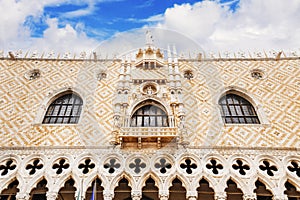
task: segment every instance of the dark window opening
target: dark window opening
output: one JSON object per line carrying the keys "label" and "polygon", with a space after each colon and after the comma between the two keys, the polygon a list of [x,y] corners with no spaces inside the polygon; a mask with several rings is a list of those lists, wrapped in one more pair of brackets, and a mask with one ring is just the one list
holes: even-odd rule
{"label": "dark window opening", "polygon": [[43,121],[43,124],[77,124],[81,113],[83,101],[80,97],[74,94],[67,94],[58,98],[53,102],[51,104],[48,108]]}
{"label": "dark window opening", "polygon": [[168,117],[166,113],[163,110],[156,106],[152,105],[147,105],[140,108],[132,115],[131,120],[131,126],[134,127],[168,127]]}
{"label": "dark window opening", "polygon": [[221,107],[221,111],[222,117],[225,123],[232,124],[258,124],[260,123],[258,117],[254,108],[249,101],[237,95],[233,94],[227,94],[220,99],[219,104]]}

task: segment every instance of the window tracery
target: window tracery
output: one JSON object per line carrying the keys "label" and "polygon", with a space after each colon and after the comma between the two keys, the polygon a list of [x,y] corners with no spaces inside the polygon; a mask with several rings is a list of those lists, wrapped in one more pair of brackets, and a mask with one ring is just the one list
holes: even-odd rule
{"label": "window tracery", "polygon": [[221,111],[222,117],[225,123],[234,124],[259,124],[260,122],[257,115],[255,110],[251,103],[242,97],[235,94],[226,94],[226,95],[222,97],[219,101],[219,105],[221,106]]}
{"label": "window tracery", "polygon": [[131,127],[168,127],[168,117],[165,111],[162,110],[162,109],[155,105],[146,105],[135,111],[131,118]]}
{"label": "window tracery", "polygon": [[62,96],[53,101],[48,108],[45,115],[43,120],[43,124],[74,124],[78,123],[80,116],[82,108],[83,102],[81,98],[75,94],[71,93]]}

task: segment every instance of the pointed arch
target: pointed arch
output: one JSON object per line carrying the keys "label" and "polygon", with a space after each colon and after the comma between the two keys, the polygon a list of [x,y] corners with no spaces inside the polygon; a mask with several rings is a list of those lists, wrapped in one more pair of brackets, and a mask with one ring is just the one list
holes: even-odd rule
{"label": "pointed arch", "polygon": [[257,199],[272,200],[273,196],[272,192],[269,190],[268,189],[265,184],[258,179],[255,183],[256,189],[253,191],[256,193]]}
{"label": "pointed arch", "polygon": [[129,182],[124,176],[123,178],[119,180],[118,185],[118,186],[114,188],[114,199],[131,199],[131,195],[132,187],[130,187]]}
{"label": "pointed arch", "polygon": [[243,200],[243,194],[242,190],[238,188],[237,184],[230,178],[227,182],[227,188],[225,190],[227,195],[227,199]]}
{"label": "pointed arch", "polygon": [[145,184],[143,188],[142,186],[142,199],[146,199],[159,200],[159,189],[156,185],[156,183],[154,179],[153,180],[151,176],[148,176],[150,177],[145,180]]}
{"label": "pointed arch", "polygon": [[187,189],[184,187],[182,182],[176,177],[172,182],[172,186],[170,187],[169,188],[169,200],[185,200],[186,198]]}
{"label": "pointed arch", "polygon": [[45,200],[47,199],[46,196],[47,191],[49,190],[47,184],[48,184],[47,180],[43,177],[43,179],[39,181],[33,189],[32,188],[29,194],[30,194],[30,200]]}
{"label": "pointed arch", "polygon": [[104,199],[103,194],[104,187],[102,186],[103,184],[102,180],[97,176],[93,179],[94,180],[89,183],[85,192],[85,199],[92,199],[92,195],[94,194],[95,196],[95,200],[102,200]]}
{"label": "pointed arch", "polygon": [[246,99],[239,95],[232,93],[226,93],[225,95],[221,97],[218,103],[220,105],[221,111],[221,116],[224,122],[224,123],[231,124],[259,124],[260,122],[255,109],[251,103]]}
{"label": "pointed arch", "polygon": [[79,120],[82,110],[83,102],[82,98],[78,95],[70,91],[63,94],[61,94],[53,101],[51,103],[47,108],[47,110],[44,116],[43,122],[41,123],[46,124],[77,124]]}
{"label": "pointed arch", "polygon": [[[40,109],[37,114],[36,120],[35,120],[37,124],[52,124],[56,122],[52,121],[51,123],[44,120],[47,115],[49,118],[54,117],[61,117],[65,116],[67,119],[67,116],[71,119],[72,119],[71,123],[78,123],[82,111],[85,104],[85,99],[79,94],[84,94],[84,91],[79,90],[76,88],[69,87],[67,88],[63,88],[49,94],[44,100],[41,105]],[[47,113],[50,112],[49,108],[50,108],[53,103],[52,107],[56,107],[54,105],[56,100],[60,100],[60,98],[67,97],[67,95],[73,95],[73,98],[70,99],[79,99],[79,101],[74,101],[74,106],[72,101],[61,103],[61,107],[66,106],[72,107],[71,110],[73,109],[73,112],[78,111],[76,107],[81,107],[80,112],[76,113],[75,112],[73,117],[71,112],[69,107],[68,109],[70,110],[64,110],[66,108],[61,108],[66,112],[64,113],[61,111],[57,110],[53,110],[53,113]],[[61,124],[66,123],[67,120],[64,122],[57,122]],[[56,104],[58,109],[60,104]],[[57,115],[61,115],[62,116],[57,116]]]}
{"label": "pointed arch", "polygon": [[111,183],[109,188],[110,190],[114,190],[117,186],[118,187],[119,182],[123,179],[126,179],[128,181],[128,185],[132,188],[134,188],[135,184],[134,186],[133,178],[130,175],[125,172],[123,172],[123,173],[117,176],[113,179],[112,179],[110,183]]}
{"label": "pointed arch", "polygon": [[[221,114],[223,114],[224,110],[222,109],[222,105],[220,105],[220,100],[224,97],[228,96],[229,95],[234,95],[246,101],[247,101],[249,106],[252,106],[253,110],[253,112],[255,112],[255,115],[249,115],[251,119],[252,118],[256,118],[255,117],[256,114],[257,119],[259,124],[267,124],[269,123],[263,110],[262,104],[252,95],[251,94],[251,93],[244,89],[236,86],[229,86],[222,90],[218,95],[216,104],[218,104],[220,108]],[[252,122],[253,125],[253,120],[251,120]]]}
{"label": "pointed arch", "polygon": [[168,113],[166,107],[162,104],[156,100],[151,99],[147,99],[147,100],[141,102],[134,106],[131,112],[130,119],[130,126],[133,127],[168,127],[170,123],[169,124]]}
{"label": "pointed arch", "polygon": [[75,193],[77,188],[75,186],[75,181],[74,179],[70,177],[66,182],[65,180],[64,186],[59,189],[57,197],[57,200],[72,199],[74,200],[75,198]]}
{"label": "pointed arch", "polygon": [[14,200],[16,199],[16,195],[19,191],[18,185],[19,187],[19,182],[15,177],[14,179],[10,181],[10,182],[7,186],[7,187],[2,189],[2,191],[0,191],[0,199],[2,200],[6,200],[11,199],[9,200]]}
{"label": "pointed arch", "polygon": [[300,199],[300,194],[299,187],[297,190],[297,188],[293,183],[288,180],[287,180],[285,184],[285,188],[284,195],[285,193],[288,197],[288,199]]}
{"label": "pointed arch", "polygon": [[155,184],[155,186],[161,190],[162,190],[161,180],[157,174],[153,173],[149,172],[151,173],[148,173],[144,175],[141,177],[139,182],[137,186],[138,188],[142,188],[146,186],[146,181],[150,178],[154,180]]}
{"label": "pointed arch", "polygon": [[214,200],[215,193],[214,189],[213,189],[211,184],[205,179],[207,178],[202,177],[199,182],[199,187],[197,188],[198,198],[196,199],[200,200],[204,199],[209,200]]}

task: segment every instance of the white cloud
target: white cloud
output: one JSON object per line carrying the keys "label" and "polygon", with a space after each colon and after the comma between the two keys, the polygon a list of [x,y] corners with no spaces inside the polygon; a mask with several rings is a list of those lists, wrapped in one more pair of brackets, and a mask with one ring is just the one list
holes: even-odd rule
{"label": "white cloud", "polygon": [[[0,25],[0,49],[6,51],[22,49],[24,51],[32,50],[44,51],[64,52],[78,53],[84,50],[89,51],[92,49],[96,42],[96,40],[87,37],[83,30],[85,25],[78,23],[73,27],[68,23],[63,27],[59,27],[57,18],[44,17],[44,7],[47,6],[69,3],[65,0],[45,0],[41,1],[23,0],[18,1],[12,0],[0,0],[1,7],[0,8],[0,17],[2,21]],[[41,38],[32,37],[35,27],[31,25],[31,21],[42,19],[45,20],[47,27],[42,34]],[[90,0],[88,9],[89,8],[93,7],[94,1]],[[73,13],[73,16],[80,14],[82,15],[85,13],[80,13],[81,11],[76,12],[78,13]],[[83,4],[84,2],[78,1],[77,4]],[[27,20],[29,16],[32,20]],[[93,11],[89,10],[86,14]]]}
{"label": "white cloud", "polygon": [[204,49],[209,50],[240,50],[285,49],[300,48],[300,0],[291,0],[288,2],[280,0],[241,0],[235,12],[229,9],[230,4],[222,4],[217,1],[205,1],[193,4],[174,5],[174,7],[167,9],[164,14],[164,20],[158,24],[159,27],[173,29],[193,38],[199,42]]}
{"label": "white cloud", "polygon": [[83,32],[84,28],[84,24],[77,24],[74,29],[70,24],[66,24],[64,27],[60,28],[58,26],[58,21],[55,17],[47,20],[48,28],[44,32],[42,38],[38,38],[32,39],[32,44],[31,49],[42,51],[53,51],[57,53],[63,53],[67,52],[74,53],[79,53],[83,51],[87,51],[90,52],[97,43],[97,41],[93,39],[87,37],[85,33]]}
{"label": "white cloud", "polygon": [[[280,0],[240,0],[239,5],[234,12],[230,8],[230,4],[239,0],[233,0],[229,2],[221,4],[219,0],[213,1],[206,0],[193,4],[186,3],[181,5],[176,5],[167,9],[164,13],[152,16],[146,19],[127,19],[128,22],[133,22],[147,23],[149,27],[155,26],[165,30],[173,30],[187,37],[190,42],[194,44],[193,40],[206,51],[213,51],[260,50],[264,49],[268,50],[273,49],[277,50],[286,49],[299,49],[300,45],[300,0],[289,0],[288,2]],[[5,51],[23,49],[23,51],[32,50],[62,52],[73,52],[78,53],[82,51],[90,51],[95,48],[98,42],[96,39],[90,38],[86,35],[86,29],[83,23],[71,24],[64,20],[64,27],[59,26],[58,18],[52,18],[45,16],[44,11],[45,6],[50,6],[64,4],[86,5],[85,8],[69,12],[64,16],[71,18],[90,14],[94,12],[96,3],[107,1],[120,1],[118,0],[46,0],[37,1],[27,0],[0,0],[0,16],[1,20],[0,29],[0,49]],[[40,38],[31,37],[34,30],[34,24],[29,24],[37,20],[43,20],[48,26],[42,33]],[[171,38],[175,38],[173,43],[179,43],[178,36],[174,37],[161,35],[161,31],[157,31],[157,38],[159,43],[168,44],[162,41],[164,37],[168,43],[172,43]],[[143,45],[143,38],[140,32],[138,34],[142,39],[140,43]],[[28,21],[28,17],[33,18]]]}

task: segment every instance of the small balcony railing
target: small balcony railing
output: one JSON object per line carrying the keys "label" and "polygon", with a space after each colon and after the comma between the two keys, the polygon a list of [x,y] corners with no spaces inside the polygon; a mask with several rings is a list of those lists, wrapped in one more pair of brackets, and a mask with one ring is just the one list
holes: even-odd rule
{"label": "small balcony railing", "polygon": [[120,137],[142,137],[140,138],[149,137],[174,137],[178,136],[178,133],[177,128],[171,127],[122,127],[120,133]]}

